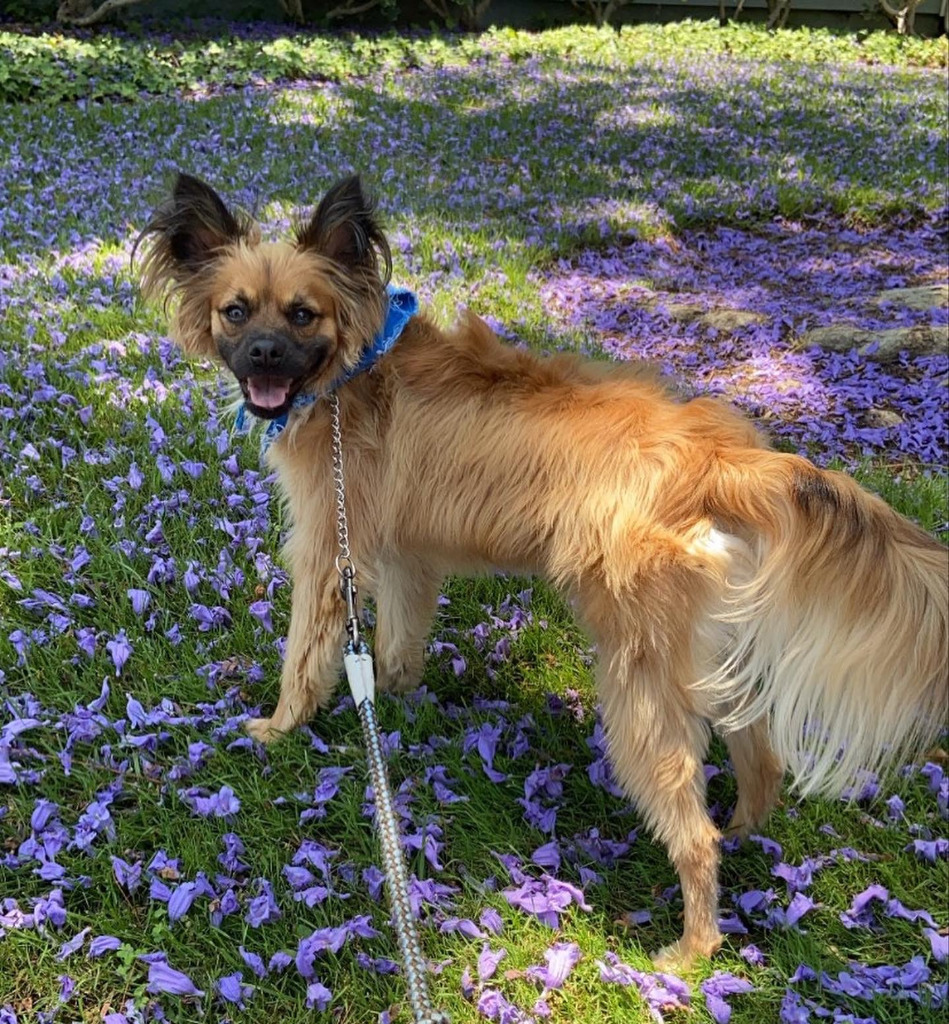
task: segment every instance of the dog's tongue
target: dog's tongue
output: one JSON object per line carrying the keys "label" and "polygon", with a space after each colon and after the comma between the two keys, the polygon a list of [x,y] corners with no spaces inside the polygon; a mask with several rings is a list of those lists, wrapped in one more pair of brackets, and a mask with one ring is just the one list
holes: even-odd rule
{"label": "dog's tongue", "polygon": [[265,376],[254,376],[247,379],[249,396],[252,403],[260,408],[267,409],[275,409],[284,404],[287,398],[292,381],[288,378]]}

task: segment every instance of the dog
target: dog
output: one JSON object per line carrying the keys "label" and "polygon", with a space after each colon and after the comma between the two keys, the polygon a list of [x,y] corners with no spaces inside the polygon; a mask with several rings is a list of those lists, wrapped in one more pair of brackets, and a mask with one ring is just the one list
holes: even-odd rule
{"label": "dog", "polygon": [[561,354],[546,358],[501,343],[485,323],[470,313],[448,332],[424,315],[411,316],[394,346],[367,372],[355,373],[386,319],[392,256],[372,204],[357,175],[337,183],[289,241],[264,242],[251,219],[230,211],[211,187],[183,173],[144,230],[143,292],[174,302],[173,334],[185,352],[222,361],[239,384],[249,411],[264,420],[288,419],[268,451],[293,521],[285,552],[293,583],[291,620],[276,710],[247,724],[251,736],[268,743],[300,725],[330,700],[340,674],[345,618],[334,561],[338,553],[328,392],[337,394],[344,447],[350,544],[362,585],[377,600],[376,663],[379,687],[403,691],[421,680],[424,647],[445,575],[498,569],[543,576],[565,594],[597,646],[596,682],[615,775],[666,850],[680,877],[684,906],[684,935],[656,955],[657,964],[681,966],[720,947],[716,896],[720,834],[707,814],[703,762],[712,728],[724,735],[739,791],[727,834],[743,837],[766,820],[788,771],[799,793],[840,794],[859,768],[878,768],[925,750],[946,720],[949,599],[947,548],[843,474],[821,470],[802,457],[776,452],[746,419],[717,399],[680,400],[644,373]]}

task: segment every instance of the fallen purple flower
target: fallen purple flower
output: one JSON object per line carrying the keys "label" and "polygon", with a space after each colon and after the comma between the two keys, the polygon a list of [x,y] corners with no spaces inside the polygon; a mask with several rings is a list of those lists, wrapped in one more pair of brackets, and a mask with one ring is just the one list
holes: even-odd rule
{"label": "fallen purple flower", "polygon": [[582,957],[582,953],[579,946],[572,942],[557,942],[544,952],[544,957],[547,963],[546,967],[539,966],[529,967],[527,971],[528,976],[541,982],[546,990],[552,990],[561,988],[569,975]]}
{"label": "fallen purple flower", "polygon": [[478,974],[480,981],[484,982],[493,977],[501,960],[507,955],[506,949],[501,949],[497,951],[491,950],[489,945],[485,944],[478,958]]}
{"label": "fallen purple flower", "polygon": [[890,896],[887,889],[880,885],[874,884],[855,896],[852,901],[850,907],[839,915],[840,920],[846,928],[851,929],[863,927],[872,927],[875,920],[870,904],[874,901],[886,902]]}
{"label": "fallen purple flower", "polygon": [[133,652],[133,649],[126,636],[124,630],[120,630],[115,637],[106,642],[106,648],[114,664],[116,678],[120,675],[124,666]]}
{"label": "fallen purple flower", "polygon": [[277,920],[283,915],[276,902],[270,882],[262,877],[257,879],[259,894],[250,901],[245,918],[248,924],[255,928],[259,928],[263,925]]}
{"label": "fallen purple flower", "polygon": [[87,926],[78,933],[71,939],[64,943],[56,954],[54,959],[61,962],[67,958],[78,949],[80,948],[91,928]]}
{"label": "fallen purple flower", "polygon": [[949,933],[943,934],[933,928],[924,928],[923,933],[929,940],[933,957],[939,963],[945,963],[949,957]]}
{"label": "fallen purple flower", "polygon": [[290,954],[283,951],[278,951],[272,955],[268,963],[268,971],[271,972],[281,973],[293,962],[293,958]]}
{"label": "fallen purple flower", "polygon": [[262,978],[267,974],[267,969],[264,964],[263,959],[257,954],[245,949],[243,945],[238,946],[239,953],[246,964],[256,976]]}
{"label": "fallen purple flower", "polygon": [[479,923],[481,928],[495,935],[499,935],[503,928],[503,922],[501,917],[497,910],[492,907],[487,907],[482,912],[479,919]]}
{"label": "fallen purple flower", "polygon": [[239,811],[241,804],[239,799],[230,787],[225,785],[216,793],[204,797],[201,790],[196,788],[184,790],[178,790],[178,794],[184,803],[191,808],[193,814],[202,817],[230,817]]}
{"label": "fallen purple flower", "polygon": [[471,920],[454,917],[450,917],[443,920],[439,926],[439,932],[443,934],[450,933],[459,933],[464,935],[469,938],[478,939],[483,939],[485,936],[479,927]]}
{"label": "fallen purple flower", "polygon": [[677,1010],[689,1006],[691,997],[689,986],[676,976],[660,972],[652,973],[641,973],[623,962],[613,952],[607,952],[602,961],[597,961],[600,971],[601,981],[621,985],[625,987],[636,986],[646,1003],[651,1017],[659,1024],[664,1024],[663,1012]]}
{"label": "fallen purple flower", "polygon": [[72,997],[75,987],[75,981],[70,975],[60,975],[58,978],[60,985],[58,997],[60,1003],[65,1003]]}
{"label": "fallen purple flower", "polygon": [[784,922],[787,927],[794,928],[802,916],[819,905],[812,899],[801,892],[797,892],[792,899],[784,916]]}
{"label": "fallen purple flower", "polygon": [[764,966],[766,961],[763,953],[756,945],[749,943],[739,950],[740,955],[750,964],[754,966]]}
{"label": "fallen purple flower", "polygon": [[307,984],[306,997],[306,1007],[309,1009],[315,1009],[321,1012],[326,1009],[332,999],[332,992],[319,981],[314,981]]}
{"label": "fallen purple flower", "polygon": [[560,843],[553,839],[552,841],[537,848],[534,852],[531,857],[532,862],[541,867],[555,872],[559,869],[561,861],[560,848]]}
{"label": "fallen purple flower", "polygon": [[349,936],[349,930],[345,924],[340,926],[331,926],[314,930],[309,936],[299,939],[295,962],[298,971],[303,978],[308,979],[314,977],[314,960],[325,952],[338,953]]}
{"label": "fallen purple flower", "polygon": [[59,805],[43,798],[39,798],[35,802],[33,811],[31,815],[30,824],[31,829],[36,833],[40,833],[44,831],[49,823],[53,818],[58,817]]}
{"label": "fallen purple flower", "polygon": [[141,589],[129,589],[126,593],[131,603],[133,612],[136,616],[142,616],[150,604],[151,596],[149,592]]}
{"label": "fallen purple flower", "polygon": [[187,975],[170,967],[162,954],[162,959],[149,962],[147,991],[151,994],[167,994],[181,996],[203,996],[204,992],[198,989]]}
{"label": "fallen purple flower", "polygon": [[810,1024],[812,1019],[809,1010],[799,995],[793,989],[786,989],[782,1002],[779,1014],[779,1021],[783,1024]]}
{"label": "fallen purple flower", "polygon": [[382,957],[374,958],[362,952],[356,953],[356,961],[359,966],[372,972],[381,975],[393,975],[401,972],[401,967],[399,963],[391,959]]}
{"label": "fallen purple flower", "polygon": [[113,855],[111,859],[113,871],[116,881],[130,893],[134,893],[141,883],[142,865],[141,861],[136,861],[134,865],[130,865],[122,859]]}
{"label": "fallen purple flower", "polygon": [[727,1024],[731,1017],[732,1008],[725,1000],[725,996],[750,992],[754,990],[754,986],[746,979],[738,978],[728,972],[716,971],[713,976],[702,982],[700,987],[705,997],[707,1009],[717,1024]]}
{"label": "fallen purple flower", "polygon": [[246,1002],[252,995],[254,991],[254,986],[243,982],[243,974],[238,971],[219,979],[215,986],[219,994],[225,1002],[236,1004],[239,1009],[244,1009]]}
{"label": "fallen purple flower", "polygon": [[477,1009],[480,1014],[490,1020],[496,1021],[500,1024],[529,1024],[530,1018],[526,1013],[506,998],[502,993],[497,990],[488,988],[484,990],[478,1000]]}
{"label": "fallen purple flower", "polygon": [[915,853],[918,858],[935,864],[939,859],[949,858],[949,839],[943,838],[937,838],[933,840],[916,839],[905,847],[906,851]]}
{"label": "fallen purple flower", "polygon": [[167,904],[169,922],[175,922],[185,915],[190,909],[198,893],[198,885],[194,882],[182,882],[172,892]]}
{"label": "fallen purple flower", "polygon": [[90,958],[96,958],[108,952],[117,950],[121,945],[121,940],[114,936],[108,935],[95,936],[91,941],[86,955]]}
{"label": "fallen purple flower", "polygon": [[273,633],[272,612],[273,606],[271,601],[258,600],[249,605],[248,609],[251,614],[260,621],[265,630],[269,633]]}
{"label": "fallen purple flower", "polygon": [[573,902],[586,912],[592,908],[586,902],[583,891],[569,883],[561,881],[545,874],[540,880],[528,878],[519,886],[501,891],[502,895],[512,906],[534,915],[543,923],[553,928],[559,927],[560,916]]}

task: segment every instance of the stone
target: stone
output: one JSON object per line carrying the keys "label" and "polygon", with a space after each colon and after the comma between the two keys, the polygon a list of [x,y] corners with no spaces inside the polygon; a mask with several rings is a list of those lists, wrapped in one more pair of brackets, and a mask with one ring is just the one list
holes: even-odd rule
{"label": "stone", "polygon": [[729,309],[713,309],[702,315],[699,319],[704,326],[726,334],[751,325],[762,323],[768,319],[765,315],[745,310]]}
{"label": "stone", "polygon": [[[661,309],[672,320],[687,323],[697,321],[707,328],[726,334],[750,325],[764,322],[768,319],[766,315],[745,310],[722,308],[707,309],[703,304],[692,302],[661,302]],[[660,305],[660,300],[656,298],[646,301],[647,308],[654,309]]]}
{"label": "stone", "polygon": [[914,356],[939,354],[949,352],[949,325],[923,325],[877,330],[862,329],[849,324],[840,324],[814,329],[805,333],[801,339],[801,344],[806,347],[815,345],[832,351],[847,352],[854,349],[871,360],[884,363],[897,360],[901,352],[905,351]]}
{"label": "stone", "polygon": [[901,425],[904,421],[903,417],[894,411],[882,408],[873,407],[868,410],[866,414],[866,419],[869,426],[874,427],[891,427]]}
{"label": "stone", "polygon": [[918,287],[890,289],[880,293],[871,300],[871,304],[877,306],[889,304],[912,310],[925,310],[949,306],[949,284],[932,284]]}
{"label": "stone", "polygon": [[[677,321],[690,322],[699,318],[705,313],[705,307],[700,304],[692,303],[663,303],[662,308],[666,315],[672,319]],[[658,304],[653,302],[653,307]]]}

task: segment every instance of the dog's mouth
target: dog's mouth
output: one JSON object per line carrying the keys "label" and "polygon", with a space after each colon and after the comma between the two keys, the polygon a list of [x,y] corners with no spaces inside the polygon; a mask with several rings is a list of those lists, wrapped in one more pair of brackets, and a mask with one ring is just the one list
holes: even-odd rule
{"label": "dog's mouth", "polygon": [[238,380],[249,410],[260,418],[269,419],[277,418],[288,411],[301,382],[292,378],[273,375],[254,375]]}
{"label": "dog's mouth", "polygon": [[305,346],[294,345],[279,336],[275,340],[269,335],[254,335],[240,344],[224,339],[217,339],[218,350],[222,360],[239,384],[247,411],[261,419],[272,420],[282,417],[289,412],[297,395],[310,383],[314,381],[331,354],[330,346],[320,337]]}

